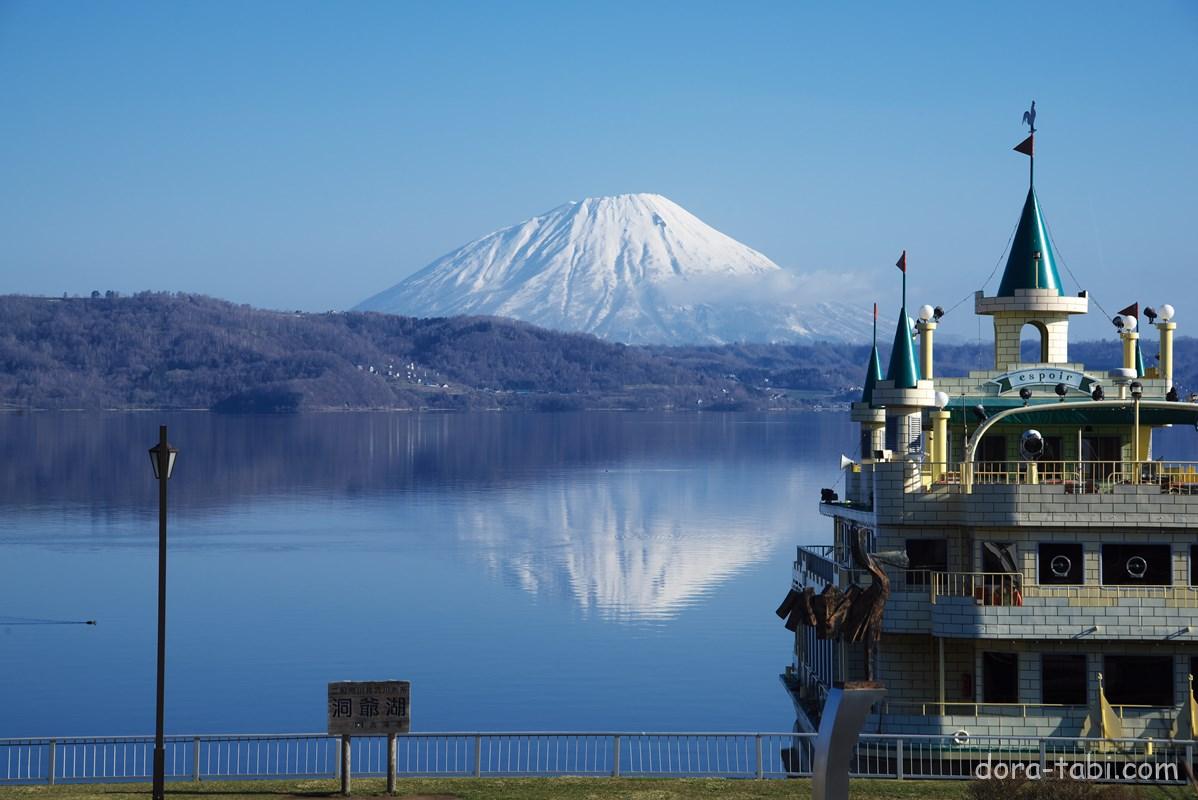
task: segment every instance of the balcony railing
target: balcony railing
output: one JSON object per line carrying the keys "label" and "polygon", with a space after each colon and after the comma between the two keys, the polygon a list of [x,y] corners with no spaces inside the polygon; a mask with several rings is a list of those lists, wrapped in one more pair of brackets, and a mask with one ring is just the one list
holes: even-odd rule
{"label": "balcony railing", "polygon": [[796,574],[796,589],[799,583],[805,585],[810,577],[816,578],[827,584],[838,585],[843,568],[834,560],[835,548],[831,546],[815,545],[797,546],[796,560],[794,566]]}
{"label": "balcony railing", "polygon": [[[1082,605],[1107,605],[1122,599],[1160,598],[1188,608],[1198,608],[1198,587],[1184,584],[1143,586],[1086,584],[1082,585],[1041,585],[1019,572],[973,572],[918,569],[903,569],[887,567],[891,591],[927,593],[930,602],[934,605],[939,597],[972,597],[979,605],[1021,607],[1027,598],[1070,598]],[[816,591],[823,589],[818,584],[831,584],[843,589],[852,584],[867,586],[873,580],[868,572],[846,566],[836,559],[833,546],[797,546],[794,587],[802,588],[816,582]]]}
{"label": "balcony railing", "polygon": [[924,491],[968,488],[981,485],[1057,485],[1067,494],[1111,493],[1117,485],[1156,485],[1162,493],[1198,495],[1198,461],[1072,461],[987,461],[939,463],[923,462],[915,465],[919,471],[920,485]]}
{"label": "balcony railing", "polygon": [[[953,700],[883,700],[882,713],[921,716],[958,716],[969,717],[998,716],[1017,717],[1025,719],[1040,717],[1061,717],[1071,713],[1089,714],[1089,705],[1046,704],[1042,703],[1000,703]],[[1112,705],[1120,719],[1157,720],[1173,721],[1182,710],[1172,706],[1128,705]]]}
{"label": "balcony railing", "polygon": [[[1119,585],[1042,585],[1029,580],[1021,573],[991,572],[958,572],[923,570],[890,570],[892,592],[927,592],[931,603],[935,604],[938,597],[971,597],[981,605],[994,606],[1023,606],[1025,599],[1039,597],[1065,597],[1080,600],[1082,606],[1089,599],[1096,605],[1120,599],[1160,598],[1198,607],[1198,586],[1182,585],[1137,586]],[[869,583],[868,573],[844,571],[847,577]]]}
{"label": "balcony railing", "polygon": [[960,597],[972,597],[982,605],[1005,606],[1023,606],[1023,575],[1019,573],[979,572],[974,573],[958,572],[931,572],[930,589],[931,599],[934,604],[937,597],[945,596]]}

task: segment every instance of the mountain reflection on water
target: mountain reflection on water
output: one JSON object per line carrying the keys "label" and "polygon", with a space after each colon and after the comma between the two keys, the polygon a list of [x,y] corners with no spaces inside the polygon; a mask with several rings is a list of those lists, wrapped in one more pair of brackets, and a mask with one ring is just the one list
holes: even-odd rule
{"label": "mountain reflection on water", "polygon": [[[95,629],[0,626],[0,736],[144,733],[152,722],[152,656],[157,497],[147,454],[163,421],[181,454],[170,486],[169,731],[319,730],[323,725],[321,693],[327,680],[401,677],[414,681],[414,729],[788,729],[794,716],[775,676],[788,659],[789,642],[770,613],[789,579],[794,543],[827,538],[816,504],[819,487],[837,481],[836,454],[854,439],[847,418],[824,414],[330,414],[281,417],[226,417],[204,413],[48,414],[0,415],[0,617],[97,618]],[[729,689],[711,697],[712,681]]]}
{"label": "mountain reflection on water", "polygon": [[[491,569],[532,594],[550,593],[572,599],[583,609],[618,618],[668,619],[728,577],[768,557],[770,551],[792,531],[787,512],[797,481],[782,479],[775,484],[748,481],[733,471],[708,467],[607,470],[580,480],[558,483],[538,491],[518,492],[499,505],[461,507],[461,516],[449,526],[469,541]],[[745,505],[727,506],[730,491]]]}

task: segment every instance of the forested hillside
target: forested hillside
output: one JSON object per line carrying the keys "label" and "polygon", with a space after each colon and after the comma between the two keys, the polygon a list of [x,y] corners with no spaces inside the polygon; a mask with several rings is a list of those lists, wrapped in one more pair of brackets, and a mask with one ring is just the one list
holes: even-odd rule
{"label": "forested hillside", "polygon": [[143,293],[132,297],[49,299],[10,296],[0,298],[0,402],[12,408],[211,408],[230,411],[366,408],[445,409],[484,408],[660,408],[682,403],[696,405],[747,403],[752,393],[733,381],[673,365],[640,349],[605,343],[591,336],[553,333],[525,324],[490,318],[419,319],[370,313],[303,314],[265,311],[200,296]]}
{"label": "forested hillside", "polygon": [[[196,408],[224,411],[277,411],[351,409],[764,409],[856,399],[869,348],[849,345],[732,345],[720,347],[642,348],[609,343],[588,335],[558,333],[503,319],[470,317],[423,319],[368,313],[307,314],[258,310],[196,295],[144,293],[135,296],[51,299],[16,296],[0,297],[0,406],[11,409]],[[948,375],[989,367],[990,345],[937,346],[937,373]],[[1118,342],[1074,343],[1070,357],[1100,369],[1119,365]],[[1196,384],[1198,347],[1192,338],[1177,340],[1178,383],[1184,391]],[[1150,362],[1151,341],[1144,344]]]}

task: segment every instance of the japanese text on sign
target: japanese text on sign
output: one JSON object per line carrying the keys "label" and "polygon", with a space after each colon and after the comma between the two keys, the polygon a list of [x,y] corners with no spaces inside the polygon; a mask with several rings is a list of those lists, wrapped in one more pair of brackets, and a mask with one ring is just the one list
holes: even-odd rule
{"label": "japanese text on sign", "polygon": [[367,735],[393,733],[408,733],[410,725],[410,681],[351,682],[328,683],[328,733],[333,734]]}

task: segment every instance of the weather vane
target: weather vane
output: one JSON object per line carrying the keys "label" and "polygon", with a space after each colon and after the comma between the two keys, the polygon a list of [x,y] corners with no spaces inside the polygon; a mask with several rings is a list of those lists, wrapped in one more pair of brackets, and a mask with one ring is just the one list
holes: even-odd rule
{"label": "weather vane", "polygon": [[1035,123],[1036,115],[1035,102],[1033,99],[1030,109],[1023,113],[1022,122],[1028,124],[1030,129],[1030,133],[1034,134],[1036,132]]}

